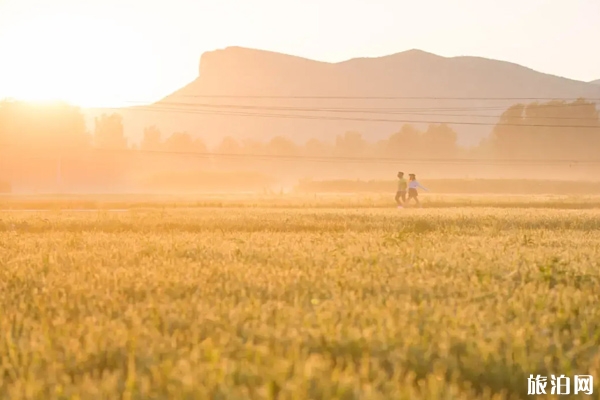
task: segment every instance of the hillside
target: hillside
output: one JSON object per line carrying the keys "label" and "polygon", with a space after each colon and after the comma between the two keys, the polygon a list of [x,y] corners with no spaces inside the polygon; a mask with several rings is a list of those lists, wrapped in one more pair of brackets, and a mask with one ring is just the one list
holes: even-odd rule
{"label": "hillside", "polygon": [[[349,130],[357,131],[374,140],[394,132],[406,121],[437,122],[454,122],[461,144],[472,145],[488,134],[501,111],[518,100],[484,100],[491,98],[600,98],[600,86],[541,73],[509,62],[467,56],[447,58],[418,50],[412,50],[377,58],[359,58],[337,63],[327,63],[279,53],[238,47],[229,48],[204,53],[201,57],[197,79],[151,106],[121,109],[130,140],[138,140],[145,126],[156,124],[166,135],[176,131],[185,131],[202,137],[211,145],[227,136],[264,140],[280,134],[302,143],[310,138],[330,139]],[[343,99],[289,98],[293,96],[347,97]],[[374,113],[373,107],[392,109],[396,114]],[[323,108],[342,108],[344,112],[323,112]],[[347,120],[343,119],[382,119],[396,122]],[[396,99],[365,99],[365,97],[396,97]],[[485,125],[460,125],[459,122],[475,122]],[[103,110],[91,110],[89,116],[98,114]],[[349,108],[362,110],[362,112],[346,112]],[[264,98],[267,96],[283,96],[287,98]]]}

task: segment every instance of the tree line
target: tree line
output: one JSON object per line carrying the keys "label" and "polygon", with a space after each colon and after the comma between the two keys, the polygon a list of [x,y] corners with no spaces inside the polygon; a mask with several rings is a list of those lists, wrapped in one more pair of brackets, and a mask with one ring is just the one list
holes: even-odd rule
{"label": "tree line", "polygon": [[[174,152],[258,153],[287,155],[308,154],[323,156],[369,156],[396,157],[409,154],[413,158],[450,158],[467,154],[457,144],[457,131],[445,124],[431,124],[424,129],[407,124],[401,126],[386,139],[372,143],[363,133],[349,132],[337,136],[333,142],[313,138],[301,145],[281,135],[266,142],[225,137],[217,147],[209,148],[201,138],[189,132],[177,132],[164,136],[155,126],[147,127],[139,144],[128,143],[122,117],[117,113],[102,116],[95,119],[92,133],[87,130],[84,117],[79,108],[66,104],[38,105],[12,101],[0,102],[0,146],[17,148],[21,150],[40,150],[48,152],[75,150],[87,147],[115,150],[136,150]],[[571,102],[557,101],[542,103],[517,104],[506,110],[500,117],[490,136],[477,147],[470,149],[469,154],[523,158],[549,158],[569,156],[576,159],[593,156],[600,143],[600,118],[595,104],[582,99]]]}
{"label": "tree line", "polygon": [[[457,131],[445,124],[431,124],[424,128],[405,123],[383,140],[370,141],[365,133],[347,132],[328,142],[314,137],[301,145],[281,135],[264,142],[255,140],[226,137],[216,146],[210,147],[201,138],[189,132],[176,132],[165,135],[152,125],[144,130],[140,143],[129,143],[126,137],[123,119],[118,113],[103,115],[95,119],[91,132],[87,128],[84,116],[79,108],[61,103],[39,105],[14,101],[0,102],[0,171],[10,171],[12,180],[30,170],[35,170],[36,159],[67,158],[81,156],[87,150],[118,150],[131,155],[145,152],[176,153],[260,154],[265,155],[328,157],[350,157],[430,159],[476,158],[495,159],[563,159],[586,160],[596,157],[600,144],[600,119],[595,103],[580,99],[572,102],[556,101],[542,103],[516,104],[503,112],[491,133],[480,145],[469,149],[461,148],[457,143]],[[115,153],[110,151],[85,157],[77,167],[82,176],[103,174],[112,179],[122,173],[126,163]],[[155,160],[136,165],[140,168],[160,164],[160,168],[167,168],[172,164],[184,169],[192,164],[172,157],[159,162]]]}

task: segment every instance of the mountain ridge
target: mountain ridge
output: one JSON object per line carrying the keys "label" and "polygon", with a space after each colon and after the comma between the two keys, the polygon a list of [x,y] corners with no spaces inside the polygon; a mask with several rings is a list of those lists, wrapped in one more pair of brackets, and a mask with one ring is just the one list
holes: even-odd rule
{"label": "mountain ridge", "polygon": [[[242,139],[268,140],[275,136],[285,136],[297,142],[304,142],[311,138],[330,140],[349,130],[358,131],[371,140],[377,140],[399,130],[404,121],[421,121],[420,126],[435,122],[449,122],[458,133],[460,143],[467,146],[474,145],[489,134],[502,111],[522,98],[600,98],[600,86],[589,83],[542,73],[516,63],[474,56],[446,57],[416,49],[375,57],[360,57],[332,63],[271,51],[234,46],[202,53],[196,79],[150,106],[122,110],[126,126],[138,133],[131,138],[139,139],[144,126],[155,125],[167,136],[176,131],[186,131],[214,144],[226,136]],[[392,108],[403,111],[396,116],[347,112],[326,115],[351,119],[324,120],[322,108],[354,108],[375,109]],[[312,112],[286,111],[301,118],[274,115],[273,107],[308,108]],[[462,109],[468,116],[456,117],[443,110]],[[426,117],[415,109],[438,113]],[[472,121],[490,126],[463,125]],[[365,97],[393,97],[397,99],[369,99]],[[330,96],[338,99],[316,98]],[[509,97],[514,100],[495,100]],[[364,118],[378,121],[359,121]]]}
{"label": "mountain ridge", "polygon": [[557,75],[538,71],[524,65],[509,61],[479,56],[466,55],[454,56],[444,56],[416,48],[384,55],[365,57],[355,57],[335,62],[324,61],[291,54],[240,46],[229,46],[224,48],[205,52],[201,55],[200,65],[202,65],[202,60],[213,54],[233,52],[243,52],[248,54],[275,57],[282,57],[315,63],[331,65],[341,65],[355,62],[366,61],[380,61],[392,59],[398,59],[401,57],[416,57],[441,60],[458,60],[492,63],[499,63],[508,66],[519,68],[548,76],[585,84],[590,83],[600,83],[600,79],[592,82],[587,82]]}

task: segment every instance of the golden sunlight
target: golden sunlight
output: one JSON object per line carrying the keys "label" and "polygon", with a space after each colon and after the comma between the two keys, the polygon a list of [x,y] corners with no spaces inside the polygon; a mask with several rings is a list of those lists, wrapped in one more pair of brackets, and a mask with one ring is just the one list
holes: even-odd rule
{"label": "golden sunlight", "polygon": [[47,101],[60,100],[84,107],[96,107],[120,104],[125,102],[137,94],[149,92],[147,86],[155,80],[155,69],[154,55],[151,45],[133,31],[110,21],[79,18],[66,18],[62,16],[47,16],[43,18],[33,18],[13,24],[6,31],[3,52],[8,65],[3,66],[6,73],[2,89],[13,98],[29,101]]}

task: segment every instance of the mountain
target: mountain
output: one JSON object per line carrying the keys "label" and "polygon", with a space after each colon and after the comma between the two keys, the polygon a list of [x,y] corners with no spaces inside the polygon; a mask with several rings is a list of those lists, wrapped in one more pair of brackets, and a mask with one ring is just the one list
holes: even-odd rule
{"label": "mountain", "polygon": [[[313,138],[330,140],[347,131],[358,131],[371,140],[383,138],[400,129],[405,121],[418,121],[414,125],[424,126],[431,122],[449,122],[459,134],[459,143],[472,146],[490,133],[500,114],[509,106],[517,102],[527,102],[541,98],[600,98],[600,86],[538,72],[513,63],[469,56],[444,57],[418,50],[411,50],[377,58],[359,58],[337,63],[322,62],[274,52],[238,47],[228,47],[201,55],[198,78],[153,105],[121,109],[130,139],[139,140],[145,126],[156,125],[166,135],[179,131],[187,131],[213,145],[225,136],[266,140],[280,134],[300,143]],[[92,110],[89,115],[96,115],[103,110]],[[389,109],[386,114],[381,113],[381,108]],[[338,111],[322,111],[333,108]]]}
{"label": "mountain", "polygon": [[600,85],[600,79],[590,82],[591,84]]}

